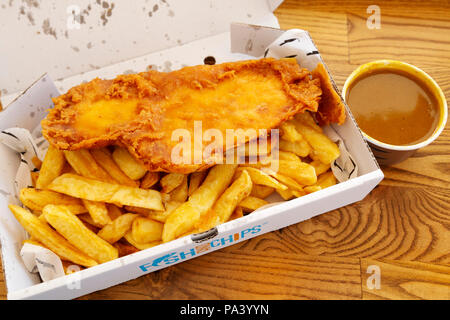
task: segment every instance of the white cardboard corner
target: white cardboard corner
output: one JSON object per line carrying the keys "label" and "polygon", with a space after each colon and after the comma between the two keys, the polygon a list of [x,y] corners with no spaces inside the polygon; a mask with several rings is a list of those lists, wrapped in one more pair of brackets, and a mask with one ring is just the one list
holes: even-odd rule
{"label": "white cardboard corner", "polygon": [[276,10],[281,4],[284,1],[282,0],[267,0],[268,2],[269,8],[272,12]]}

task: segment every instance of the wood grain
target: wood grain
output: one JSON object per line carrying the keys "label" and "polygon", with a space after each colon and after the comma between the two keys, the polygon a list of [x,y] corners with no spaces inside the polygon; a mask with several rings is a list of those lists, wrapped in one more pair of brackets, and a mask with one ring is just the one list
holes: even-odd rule
{"label": "wood grain", "polygon": [[[382,168],[386,178],[364,200],[300,223],[147,275],[111,288],[90,294],[79,299],[331,299],[449,299],[450,249],[450,122],[437,140],[400,164]],[[450,100],[450,38],[450,1],[374,1],[286,0],[275,12],[283,29],[298,28],[308,30],[340,89],[349,75],[359,64],[372,60],[386,58],[400,59],[414,64],[432,76],[441,87],[446,98]],[[367,6],[377,4],[381,10],[381,30],[369,30],[366,26]],[[381,271],[381,288],[371,290],[366,286],[369,275],[366,271],[369,265],[378,265]],[[5,298],[6,293],[0,271],[0,299]]]}
{"label": "wood grain", "polygon": [[[310,256],[296,254],[252,252],[237,250],[233,246],[220,251],[214,252],[156,272],[147,276],[107,290],[91,294],[89,298],[115,298],[120,299],[126,293],[127,298],[136,299],[146,299],[150,297],[156,299],[257,299],[361,299],[360,259]],[[138,284],[146,282],[145,288]]]}
{"label": "wood grain", "polygon": [[450,204],[448,200],[450,196],[450,190],[426,190],[419,188],[400,188],[381,185],[376,188],[362,201],[339,209],[278,231],[252,239],[239,245],[241,250],[274,252],[298,253],[312,255],[344,257],[369,257],[379,259],[392,259],[404,261],[415,261],[450,264],[450,252],[449,247],[450,235],[448,231],[450,227]]}
{"label": "wood grain", "polygon": [[[402,60],[409,63],[425,66],[435,65],[440,66],[444,57],[450,60],[450,41],[449,37],[442,37],[443,34],[450,29],[450,21],[427,19],[422,17],[406,17],[392,16],[382,12],[381,17],[381,28],[372,30],[368,33],[366,23],[368,14],[364,13],[358,13],[347,14],[348,18],[349,30],[348,34],[349,58],[350,63],[359,64],[380,58],[389,59]],[[434,32],[429,32],[430,28]]]}
{"label": "wood grain", "polygon": [[[361,259],[362,281],[362,289],[363,299],[368,300],[382,299],[401,300],[420,300],[424,299],[431,300],[450,300],[450,267],[443,266],[432,264],[413,262],[387,261],[379,261],[371,259]],[[373,287],[372,279],[368,279],[375,273],[371,269],[367,272],[369,266],[374,266],[378,267],[380,272],[379,276],[380,284],[379,289]]]}

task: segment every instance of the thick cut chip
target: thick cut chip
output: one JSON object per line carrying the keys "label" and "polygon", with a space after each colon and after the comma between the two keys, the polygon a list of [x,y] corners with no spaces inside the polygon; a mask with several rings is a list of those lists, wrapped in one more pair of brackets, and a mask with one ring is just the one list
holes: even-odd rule
{"label": "thick cut chip", "polygon": [[169,193],[171,202],[172,201],[183,202],[187,200],[188,196],[188,175],[184,175],[182,183],[177,187],[174,189]]}
{"label": "thick cut chip", "polygon": [[209,171],[207,176],[201,186],[190,196],[188,201],[196,208],[201,212],[205,212],[211,208],[216,200],[229,184],[236,170],[237,165],[231,164],[224,164],[220,165],[217,165]]}
{"label": "thick cut chip", "polygon": [[318,176],[324,173],[330,169],[330,164],[325,164],[319,161],[319,160],[315,160],[309,163],[309,164],[315,168],[316,174]]}
{"label": "thick cut chip", "polygon": [[239,171],[247,171],[247,172],[251,179],[254,184],[265,185],[265,186],[283,190],[287,189],[287,186],[286,186],[275,179],[268,174],[264,172],[259,169],[251,167],[240,167],[236,170]]}
{"label": "thick cut chip", "polygon": [[308,186],[303,189],[307,194],[308,194],[318,191],[322,190],[322,188],[320,186],[316,185],[311,185],[313,186]]}
{"label": "thick cut chip", "polygon": [[291,152],[300,157],[307,157],[311,152],[311,147],[305,139],[304,139],[294,142],[282,139],[280,139],[279,143],[279,147],[281,151]]}
{"label": "thick cut chip", "polygon": [[183,179],[185,178],[185,174],[174,173],[170,173],[161,178],[160,182],[162,189],[160,190],[164,193],[169,193],[183,183]]}
{"label": "thick cut chip", "polygon": [[298,155],[292,152],[288,151],[279,150],[278,155],[279,160],[280,160],[299,161],[300,160]]}
{"label": "thick cut chip", "polygon": [[183,203],[178,207],[168,216],[164,225],[162,237],[163,242],[167,242],[173,240],[183,234],[190,231],[194,228],[196,223],[200,220],[202,214],[193,204],[188,201]]}
{"label": "thick cut chip", "polygon": [[37,171],[30,171],[31,182],[31,186],[36,187],[37,183],[37,180],[39,176],[39,172]]}
{"label": "thick cut chip", "polygon": [[275,188],[269,187],[263,185],[253,184],[252,190],[250,195],[255,197],[263,199],[267,197],[272,194],[275,190]]}
{"label": "thick cut chip", "polygon": [[147,189],[151,188],[153,186],[159,181],[160,177],[160,173],[158,172],[150,172],[149,170],[141,180],[140,188]]}
{"label": "thick cut chip", "polygon": [[125,209],[131,212],[135,212],[157,221],[164,223],[172,212],[182,204],[182,202],[173,201],[169,201],[165,203],[165,211],[150,210],[148,209],[141,208],[129,206],[125,206]]}
{"label": "thick cut chip", "polygon": [[124,237],[126,241],[130,243],[131,245],[140,250],[144,250],[158,245],[161,244],[161,241],[154,241],[146,243],[142,243],[138,242],[133,238],[132,232],[130,229]]}
{"label": "thick cut chip", "polygon": [[105,203],[96,201],[92,201],[84,199],[82,199],[82,201],[96,225],[104,226],[112,221],[110,217],[109,218],[109,213]]}
{"label": "thick cut chip", "polygon": [[245,212],[251,212],[265,205],[269,204],[269,202],[265,200],[250,196],[248,196],[239,203],[239,205],[243,210]]}
{"label": "thick cut chip", "polygon": [[289,189],[287,190],[277,190],[277,193],[285,200],[289,200],[293,198],[297,198],[303,196],[307,194],[304,190],[299,190],[301,191]]}
{"label": "thick cut chip", "polygon": [[20,192],[19,198],[23,205],[24,205],[30,209],[38,212],[42,212],[42,210],[47,204],[63,205],[67,206],[74,214],[79,214],[87,212],[87,210],[79,199],[60,193],[49,190],[40,190],[33,188],[22,188]]}
{"label": "thick cut chip", "polygon": [[[87,225],[95,228],[99,230],[100,229],[104,226],[101,224],[97,224],[92,218],[90,214],[86,213],[87,214],[80,214],[76,216]],[[39,218],[41,218],[42,217],[45,221],[46,222],[45,218],[42,214]]]}
{"label": "thick cut chip", "polygon": [[240,218],[244,216],[242,208],[238,206],[234,211],[232,215],[230,216],[229,221],[234,220]]}
{"label": "thick cut chip", "polygon": [[29,211],[16,205],[9,205],[9,208],[13,213],[16,218],[26,231],[36,240],[43,244],[47,248],[52,251],[64,260],[67,260],[86,267],[94,266],[98,264],[96,261],[78,249],[70,243],[63,237],[51,228],[47,223],[43,222]]}
{"label": "thick cut chip", "polygon": [[241,174],[238,179],[233,182],[230,187],[228,187],[218,199],[212,208],[206,222],[201,222],[199,227],[200,231],[207,230],[225,222],[228,221],[233,212],[237,206],[241,203],[243,199],[247,198],[250,194],[253,184],[249,174],[248,174],[247,170],[243,170]]}
{"label": "thick cut chip", "polygon": [[282,131],[281,137],[286,140],[292,142],[296,143],[295,142],[303,140],[303,136],[298,132],[295,126],[295,124],[290,121],[287,121],[283,123],[280,127]]}
{"label": "thick cut chip", "polygon": [[89,150],[83,149],[73,151],[64,151],[64,154],[67,161],[75,171],[78,174],[85,177],[102,181],[110,183],[118,183],[108,173],[99,166],[89,151]]}
{"label": "thick cut chip", "polygon": [[292,189],[287,189],[289,190],[276,190],[277,193],[285,200],[290,200],[294,198],[295,198],[295,196]]}
{"label": "thick cut chip", "polygon": [[43,214],[48,223],[62,235],[74,246],[100,263],[103,263],[118,258],[118,250],[107,242],[98,236],[84,225],[82,221],[79,219],[63,206],[48,205],[43,209]]}
{"label": "thick cut chip", "polygon": [[191,174],[190,173],[189,180],[188,195],[190,196],[201,184],[205,178],[208,172],[207,170],[203,170],[205,171],[195,172]]}
{"label": "thick cut chip", "polygon": [[266,168],[261,169],[266,172],[270,175],[275,178],[282,183],[290,188],[290,189],[299,191],[303,189],[303,186],[301,185],[292,178],[289,177],[273,171],[273,170]]}
{"label": "thick cut chip", "polygon": [[321,187],[321,189],[324,189],[331,186],[335,185],[337,181],[332,171],[328,171],[328,172],[321,174],[318,178],[316,185]]}
{"label": "thick cut chip", "polygon": [[110,151],[106,148],[100,148],[98,149],[94,149],[90,150],[91,153],[96,162],[120,184],[134,187],[138,186],[136,182],[123,172],[113,159]]}
{"label": "thick cut chip", "polygon": [[125,148],[120,147],[116,147],[112,155],[113,158],[116,163],[127,176],[132,179],[136,180],[140,179],[145,175],[147,171]]}
{"label": "thick cut chip", "polygon": [[119,257],[121,257],[129,255],[137,252],[140,251],[140,250],[126,241],[126,239],[124,240],[119,241],[113,244],[118,249],[119,255]]}
{"label": "thick cut chip", "polygon": [[73,196],[74,197],[94,201],[105,202],[114,204],[127,205],[163,211],[164,209],[162,202],[161,194],[155,190],[135,188],[116,184],[111,184],[71,174],[64,174],[57,178],[49,185],[49,189],[58,192]]}
{"label": "thick cut chip", "polygon": [[44,158],[36,183],[36,188],[40,189],[44,189],[57,177],[61,174],[64,167],[65,161],[64,153],[56,148],[54,146],[50,145]]}
{"label": "thick cut chip", "polygon": [[164,226],[162,238],[163,242],[171,241],[181,235],[192,230],[204,214],[210,209],[211,209],[217,199],[227,187],[231,181],[238,165],[226,164],[217,165],[210,169],[207,176],[201,186],[190,196],[188,201],[182,204],[169,215]]}
{"label": "thick cut chip", "polygon": [[106,206],[108,210],[108,214],[110,218],[112,221],[114,220],[123,214],[122,210],[116,205],[107,203]]}
{"label": "thick cut chip", "polygon": [[289,177],[293,179],[297,182],[302,185],[311,185],[317,182],[317,178],[314,167],[304,162],[281,160],[279,160],[279,166],[278,173]]}
{"label": "thick cut chip", "polygon": [[141,243],[147,243],[155,241],[161,241],[163,226],[163,224],[157,221],[147,218],[143,217],[139,217],[133,221],[132,226],[132,235],[136,242]]}
{"label": "thick cut chip", "polygon": [[300,132],[311,147],[313,152],[309,155],[315,160],[319,160],[325,164],[329,164],[339,157],[340,153],[338,146],[332,141],[324,134],[322,129],[317,124],[313,124],[312,120],[305,120],[305,117],[296,117],[295,122],[297,129]]}
{"label": "thick cut chip", "polygon": [[134,220],[139,217],[139,214],[125,213],[108,224],[103,227],[97,234],[101,238],[112,244],[116,242],[122,238],[131,228]]}
{"label": "thick cut chip", "polygon": [[39,170],[40,170],[42,166],[42,162],[37,156],[33,156],[31,160],[34,166]]}

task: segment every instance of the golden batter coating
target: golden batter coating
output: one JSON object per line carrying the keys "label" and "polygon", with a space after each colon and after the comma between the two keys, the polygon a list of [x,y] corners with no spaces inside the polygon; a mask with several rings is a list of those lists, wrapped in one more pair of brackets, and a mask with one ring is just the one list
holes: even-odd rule
{"label": "golden batter coating", "polygon": [[[171,136],[178,129],[186,129],[191,135],[192,141],[191,145],[194,149],[194,121],[201,121],[201,130],[215,129],[220,131],[225,138],[227,129],[271,129],[279,127],[281,123],[306,110],[317,113],[322,92],[320,77],[313,77],[308,70],[300,68],[295,59],[281,59],[265,58],[263,59],[188,67],[168,73],[150,70],[139,74],[121,75],[112,80],[95,79],[88,83],[82,84],[71,89],[67,93],[53,99],[55,106],[42,122],[43,134],[50,143],[60,149],[71,150],[117,145],[123,146],[150,171],[159,171],[187,173],[205,169],[215,164],[205,159],[200,163],[182,163],[174,162],[171,156],[172,148],[180,142]],[[342,122],[341,118],[335,119],[327,117],[328,122]],[[202,149],[210,143],[203,142]],[[225,151],[225,140],[222,149]],[[246,141],[255,137],[247,137]]]}

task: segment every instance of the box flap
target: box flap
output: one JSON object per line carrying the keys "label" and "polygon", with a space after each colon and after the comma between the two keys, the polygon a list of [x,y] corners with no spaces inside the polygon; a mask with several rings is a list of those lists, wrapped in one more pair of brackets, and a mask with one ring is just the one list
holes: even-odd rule
{"label": "box flap", "polygon": [[282,0],[268,0],[269,8],[273,13],[279,6],[284,1]]}
{"label": "box flap", "polygon": [[203,64],[206,57],[214,57],[215,63],[220,63],[254,58],[249,55],[238,53],[232,53],[230,49],[230,33],[226,32],[217,35],[195,41],[179,46],[152,53],[105,67],[69,77],[61,80],[55,81],[55,85],[62,94],[72,87],[84,82],[89,81],[97,77],[104,79],[111,79],[120,74],[136,73],[145,71],[149,68],[156,70],[165,72],[179,69],[185,66],[198,65]]}
{"label": "box flap", "polygon": [[236,53],[244,53],[256,57],[260,57],[264,55],[264,51],[267,47],[271,43],[284,33],[284,30],[269,27],[263,28],[259,25],[255,25],[239,23],[233,23],[230,28],[231,46],[231,52]]}
{"label": "box flap", "polygon": [[191,1],[174,0],[97,1],[51,1],[10,1],[0,9],[0,35],[2,42],[0,49],[0,85],[1,101],[4,107],[40,75],[47,72],[54,79],[61,79],[155,52],[228,31],[231,22],[239,22],[278,27],[278,22],[272,11],[283,1],[279,0],[229,0],[225,1],[203,0],[196,0],[194,5]]}

